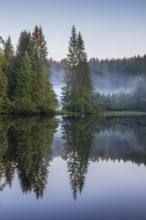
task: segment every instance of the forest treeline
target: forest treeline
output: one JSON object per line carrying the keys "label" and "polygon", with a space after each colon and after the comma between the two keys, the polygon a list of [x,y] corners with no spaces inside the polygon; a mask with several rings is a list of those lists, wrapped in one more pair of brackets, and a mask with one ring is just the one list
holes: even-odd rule
{"label": "forest treeline", "polygon": [[31,33],[27,31],[22,31],[19,38],[16,51],[15,52],[9,36],[7,40],[3,40],[2,37],[0,38],[1,42],[0,57],[0,111],[4,113],[33,113],[52,112],[57,105],[57,100],[51,84],[49,78],[49,69],[47,57],[48,53],[45,38],[41,27],[36,26],[33,32]]}
{"label": "forest treeline", "polygon": [[[105,60],[101,60],[93,58],[88,61],[89,71],[90,69],[91,78],[93,86],[94,94],[94,104],[98,110],[102,110],[126,111],[130,110],[131,111],[146,111],[146,55],[142,56],[137,56],[129,58]],[[52,82],[55,89],[59,87],[63,80],[63,76],[65,73],[66,63],[66,59],[62,59],[59,63],[51,59],[49,61],[51,67],[52,73]]]}
{"label": "forest treeline", "polygon": [[71,112],[77,112],[82,114],[91,113],[98,113],[105,110],[109,110],[124,111],[124,110],[145,111],[146,109],[146,55],[142,57],[138,56],[130,58],[106,60],[100,60],[93,58],[88,61],[84,43],[81,33],[76,31],[76,27],[72,26],[71,34],[69,40],[67,57],[60,62],[53,61],[52,59],[48,60],[48,51],[46,41],[41,27],[36,26],[32,33],[25,30],[21,32],[16,49],[15,51],[9,36],[5,41],[1,36],[0,39],[0,113],[18,113],[22,114],[39,113],[53,113],[58,106],[58,101],[50,78],[51,74],[58,79],[57,72],[63,69],[63,83],[60,81],[58,86],[62,85],[61,92],[60,105],[63,110]]}
{"label": "forest treeline", "polygon": [[94,87],[96,91],[96,99],[98,103],[102,108],[106,110],[124,111],[146,111],[146,59],[146,55],[141,57],[137,56],[129,58],[106,60],[91,59],[89,62],[90,70],[91,71],[94,84]]}

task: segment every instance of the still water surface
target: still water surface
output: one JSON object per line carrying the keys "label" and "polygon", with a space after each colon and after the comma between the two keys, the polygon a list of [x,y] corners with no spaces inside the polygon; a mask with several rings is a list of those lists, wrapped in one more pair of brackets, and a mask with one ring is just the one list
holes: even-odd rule
{"label": "still water surface", "polygon": [[92,117],[72,118],[65,117],[51,118],[38,118],[0,119],[0,219],[5,220],[48,220],[76,220],[81,219],[86,220],[126,219],[131,220],[135,219],[140,220],[146,219],[146,116],[137,117],[112,117],[96,119]]}

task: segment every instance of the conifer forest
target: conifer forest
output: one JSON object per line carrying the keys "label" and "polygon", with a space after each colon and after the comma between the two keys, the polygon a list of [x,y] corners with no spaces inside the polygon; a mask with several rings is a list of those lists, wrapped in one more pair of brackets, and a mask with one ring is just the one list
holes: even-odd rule
{"label": "conifer forest", "polygon": [[52,114],[57,109],[68,112],[85,114],[100,113],[104,111],[135,111],[146,112],[146,55],[142,56],[138,55],[130,58],[116,59],[110,59],[100,60],[97,58],[88,59],[83,38],[80,32],[77,32],[76,28],[73,24],[69,40],[66,58],[60,61],[56,61],[51,58],[48,60],[48,50],[46,40],[42,28],[36,25],[32,33],[25,30],[20,33],[16,49],[15,50],[12,44],[10,35],[6,40],[1,35],[0,40],[0,114],[28,114],[43,113]]}

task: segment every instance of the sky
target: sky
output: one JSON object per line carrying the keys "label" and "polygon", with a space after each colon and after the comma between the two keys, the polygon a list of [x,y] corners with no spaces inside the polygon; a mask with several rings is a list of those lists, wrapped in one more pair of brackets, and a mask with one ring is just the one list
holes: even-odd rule
{"label": "sky", "polygon": [[143,56],[146,52],[146,0],[23,0],[0,0],[0,34],[5,40],[9,35],[15,48],[22,30],[28,30],[32,32],[36,24],[37,25],[42,27],[47,43],[49,53],[48,58],[52,57],[55,60],[60,60],[65,58],[68,51],[68,44],[72,26],[75,25],[77,30],[81,32],[85,44],[85,48],[89,59],[93,57],[100,59],[107,59],[129,57],[137,55]]}

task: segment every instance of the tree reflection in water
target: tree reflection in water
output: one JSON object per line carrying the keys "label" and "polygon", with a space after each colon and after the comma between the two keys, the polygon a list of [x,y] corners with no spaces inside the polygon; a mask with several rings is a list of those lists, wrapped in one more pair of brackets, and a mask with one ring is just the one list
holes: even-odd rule
{"label": "tree reflection in water", "polygon": [[77,194],[82,192],[84,185],[85,181],[85,177],[88,170],[89,159],[90,157],[92,144],[93,140],[94,126],[94,118],[92,117],[69,118],[68,118],[65,117],[63,121],[63,138],[65,141],[65,149],[67,153],[67,164],[69,175],[71,187],[73,195],[73,197],[76,201],[77,195]]}
{"label": "tree reflection in water", "polygon": [[51,160],[51,144],[53,140],[55,130],[57,126],[57,121],[53,118],[38,118],[21,118],[11,121],[7,123],[8,125],[7,129],[3,126],[3,121],[1,121],[0,126],[2,130],[0,138],[1,139],[0,160],[1,166],[0,170],[0,174],[1,180],[4,176],[5,180],[5,183],[11,186],[14,175],[15,170],[17,171],[19,179],[20,184],[23,192],[27,193],[28,192],[34,191],[37,198],[42,197],[47,182],[48,170],[49,161]]}
{"label": "tree reflection in water", "polygon": [[[67,168],[73,197],[76,201],[78,195],[83,191],[90,162],[97,162],[100,160],[110,160],[114,162],[115,160],[130,161],[139,165],[143,163],[146,167],[146,117],[116,117],[100,118],[88,116],[84,117],[63,117],[59,127],[62,133],[61,142],[57,142],[64,151],[62,158],[66,160]],[[17,173],[20,185],[23,192],[26,193],[33,191],[37,198],[42,198],[45,188],[46,188],[50,163],[55,156],[53,155],[58,155],[53,147],[52,142],[54,138],[54,134],[58,125],[58,119],[45,117],[45,118],[32,117],[34,118],[20,118],[11,120],[0,118],[0,191],[2,191],[6,185],[11,187],[15,174]]]}

